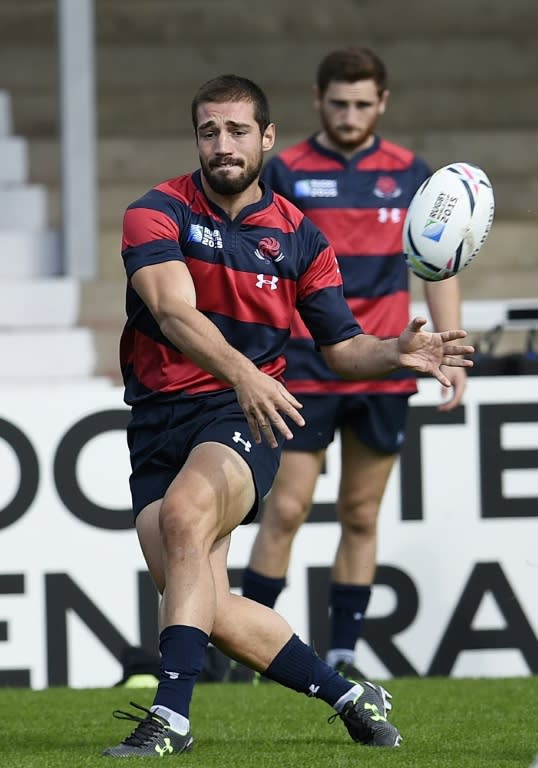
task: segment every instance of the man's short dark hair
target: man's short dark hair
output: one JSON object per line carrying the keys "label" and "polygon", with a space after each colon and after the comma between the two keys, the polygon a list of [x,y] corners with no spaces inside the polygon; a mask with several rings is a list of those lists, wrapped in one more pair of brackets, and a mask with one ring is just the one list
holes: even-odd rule
{"label": "man's short dark hair", "polygon": [[270,123],[270,112],[268,100],[263,90],[254,82],[246,78],[231,74],[216,77],[208,81],[199,88],[192,101],[192,122],[196,133],[198,123],[197,118],[197,111],[200,104],[207,103],[218,103],[247,101],[252,103],[254,107],[254,116],[262,134]]}
{"label": "man's short dark hair", "polygon": [[336,50],[326,55],[319,65],[317,73],[317,86],[321,97],[325,92],[331,82],[342,82],[351,83],[363,80],[371,79],[375,81],[380,96],[387,89],[387,72],[383,62],[371,49],[360,47],[349,47],[342,49]]}

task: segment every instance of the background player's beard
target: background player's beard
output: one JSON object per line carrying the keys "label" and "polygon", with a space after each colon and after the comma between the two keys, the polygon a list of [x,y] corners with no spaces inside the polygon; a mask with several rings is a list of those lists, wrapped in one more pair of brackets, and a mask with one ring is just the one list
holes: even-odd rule
{"label": "background player's beard", "polygon": [[347,132],[336,131],[330,122],[321,113],[321,123],[326,135],[332,144],[339,150],[343,152],[352,152],[365,147],[373,135],[375,124],[367,124],[358,134],[356,130]]}
{"label": "background player's beard", "polygon": [[262,168],[263,157],[260,157],[255,166],[246,167],[242,171],[240,175],[233,178],[220,176],[213,171],[205,161],[200,158],[200,162],[203,174],[210,188],[216,193],[222,195],[229,195],[240,194],[252,184],[258,177]]}

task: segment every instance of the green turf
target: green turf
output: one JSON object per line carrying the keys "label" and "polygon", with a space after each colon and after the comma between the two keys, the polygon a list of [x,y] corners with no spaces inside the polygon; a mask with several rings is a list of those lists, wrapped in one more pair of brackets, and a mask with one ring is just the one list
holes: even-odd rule
{"label": "green turf", "polygon": [[[527,768],[538,751],[538,677],[517,679],[457,680],[441,678],[397,679],[386,685],[394,695],[393,720],[405,737],[401,749],[368,748],[352,743],[341,721],[326,723],[332,711],[326,704],[291,692],[272,684],[253,686],[246,684],[199,684],[196,689],[191,712],[195,742],[193,753],[165,759],[198,768],[336,768],[352,766],[414,768]],[[129,699],[150,706],[153,691],[114,688],[91,690],[53,689],[38,691],[0,688],[0,768],[72,768],[99,766],[117,762],[100,756],[100,750],[123,739],[130,731],[130,723],[111,718],[113,708],[128,709]],[[155,759],[138,758],[129,762],[135,765],[155,764]]]}

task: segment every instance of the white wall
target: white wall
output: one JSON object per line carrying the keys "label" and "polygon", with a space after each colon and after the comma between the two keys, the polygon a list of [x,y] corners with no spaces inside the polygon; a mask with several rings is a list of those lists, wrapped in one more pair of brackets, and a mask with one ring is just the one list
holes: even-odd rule
{"label": "white wall", "polygon": [[[417,674],[448,673],[457,676],[514,676],[538,672],[538,410],[536,377],[470,379],[465,407],[451,420],[444,415],[437,424],[410,429],[408,450],[391,479],[382,510],[379,555],[381,583],[375,589],[369,614],[378,655],[365,640],[358,643],[362,670],[381,678],[413,669]],[[29,685],[38,689],[54,683],[85,687],[113,685],[122,675],[117,657],[124,643],[138,644],[152,633],[153,604],[148,605],[144,566],[133,529],[121,527],[129,524],[128,460],[123,431],[128,414],[119,389],[99,380],[91,384],[0,389],[0,685]],[[288,587],[277,606],[305,639],[320,631],[326,605],[311,569],[331,565],[339,530],[323,505],[334,501],[338,476],[338,444],[329,453],[326,474],[319,479],[314,513],[330,521],[305,524],[295,543]],[[230,556],[232,577],[246,564],[256,524],[235,531]],[[422,381],[420,394],[413,399],[413,415],[430,421],[439,394],[437,382]],[[400,504],[400,465],[406,477],[405,504]]]}

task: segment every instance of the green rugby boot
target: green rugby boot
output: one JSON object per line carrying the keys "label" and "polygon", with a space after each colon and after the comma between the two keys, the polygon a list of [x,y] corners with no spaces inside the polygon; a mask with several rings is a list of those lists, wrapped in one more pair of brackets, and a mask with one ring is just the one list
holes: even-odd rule
{"label": "green rugby boot", "polygon": [[359,683],[362,692],[352,701],[347,702],[342,711],[330,717],[328,722],[333,722],[338,716],[343,721],[352,739],[367,746],[396,747],[400,745],[402,738],[397,728],[387,720],[388,712],[392,709],[391,694],[382,687],[367,681]]}
{"label": "green rugby boot", "polygon": [[133,732],[119,744],[103,751],[102,755],[115,758],[125,758],[138,756],[145,757],[162,757],[192,751],[193,739],[190,729],[186,734],[181,734],[171,729],[170,725],[166,719],[146,708],[130,702],[132,706],[146,713],[144,718],[132,713],[117,710],[113,712],[114,717],[134,721],[138,723]]}

